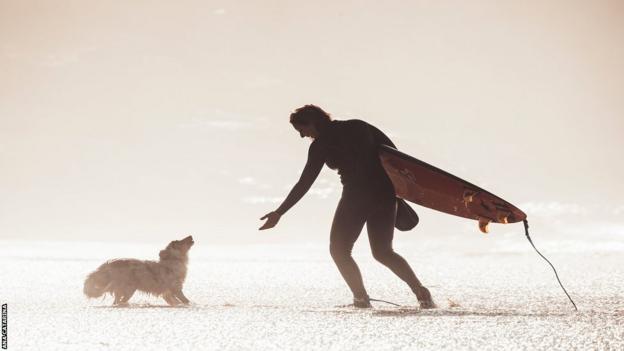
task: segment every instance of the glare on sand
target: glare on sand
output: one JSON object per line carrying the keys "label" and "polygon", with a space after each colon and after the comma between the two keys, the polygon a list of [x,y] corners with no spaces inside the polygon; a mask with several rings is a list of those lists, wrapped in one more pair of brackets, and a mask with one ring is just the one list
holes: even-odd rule
{"label": "glare on sand", "polygon": [[430,288],[440,308],[433,310],[419,310],[415,299],[406,287],[386,269],[372,260],[365,245],[358,243],[355,253],[371,296],[400,303],[402,308],[377,303],[372,311],[333,307],[349,302],[350,296],[323,245],[285,245],[226,247],[204,247],[200,242],[192,249],[185,293],[193,303],[190,307],[171,308],[158,298],[137,294],[126,308],[110,307],[111,297],[88,301],[81,293],[84,277],[106,259],[121,257],[156,259],[160,248],[156,245],[32,242],[4,242],[3,247],[13,247],[0,253],[0,270],[3,282],[0,288],[0,299],[9,305],[9,349],[21,350],[60,349],[66,350],[207,349],[217,350],[300,349],[358,349],[367,350],[420,349],[622,349],[624,345],[624,304],[621,293],[624,271],[620,268],[621,252],[551,252],[550,259],[558,265],[562,278],[581,309],[576,314],[556,283],[549,268],[533,252],[523,250],[480,253],[473,251],[454,252],[441,246],[434,250],[425,250],[417,245],[404,245],[397,248],[412,264],[420,277]]}

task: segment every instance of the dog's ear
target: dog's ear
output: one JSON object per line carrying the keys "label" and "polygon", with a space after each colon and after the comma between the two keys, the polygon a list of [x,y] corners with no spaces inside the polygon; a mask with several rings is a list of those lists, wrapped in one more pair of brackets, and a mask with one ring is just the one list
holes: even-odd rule
{"label": "dog's ear", "polygon": [[171,253],[167,250],[161,250],[159,254],[160,260],[165,260],[169,258],[171,258]]}

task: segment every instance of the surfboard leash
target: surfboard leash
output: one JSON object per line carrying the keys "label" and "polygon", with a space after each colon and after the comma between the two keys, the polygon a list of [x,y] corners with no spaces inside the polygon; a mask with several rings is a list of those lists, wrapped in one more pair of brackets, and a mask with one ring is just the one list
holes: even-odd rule
{"label": "surfboard leash", "polygon": [[383,300],[377,299],[369,298],[369,301],[381,302],[395,306],[399,307],[403,307],[401,305],[391,302]]}
{"label": "surfboard leash", "polygon": [[575,303],[570,296],[566,290],[563,285],[553,264],[537,249],[532,240],[530,237],[528,229],[529,227],[528,222],[525,218],[523,221],[525,230],[525,234],[528,240],[538,254],[550,265],[554,272],[557,280],[562,289],[570,301],[573,305],[576,311],[578,311],[578,309]]}

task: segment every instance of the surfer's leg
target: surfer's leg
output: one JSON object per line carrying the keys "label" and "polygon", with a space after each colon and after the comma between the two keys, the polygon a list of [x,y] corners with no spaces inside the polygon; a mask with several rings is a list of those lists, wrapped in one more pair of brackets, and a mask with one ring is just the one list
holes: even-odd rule
{"label": "surfer's leg", "polygon": [[408,284],[414,293],[421,291],[422,285],[405,259],[394,251],[392,245],[396,212],[396,198],[388,198],[379,202],[374,209],[369,215],[367,221],[367,227],[371,249],[375,259],[386,266],[401,279]]}
{"label": "surfer's leg", "polygon": [[363,284],[361,273],[351,254],[355,242],[360,234],[365,222],[365,213],[361,207],[362,202],[355,199],[346,199],[342,197],[336,210],[333,221],[330,234],[330,253],[340,272],[353,294],[355,299],[364,299],[369,300]]}

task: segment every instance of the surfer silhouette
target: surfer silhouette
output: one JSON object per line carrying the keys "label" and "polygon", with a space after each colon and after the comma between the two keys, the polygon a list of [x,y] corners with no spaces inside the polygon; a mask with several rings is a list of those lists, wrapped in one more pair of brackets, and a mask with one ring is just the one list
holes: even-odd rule
{"label": "surfer silhouette", "polygon": [[395,147],[391,140],[380,130],[368,123],[357,119],[345,120],[332,120],[329,114],[316,105],[306,105],[295,110],[290,116],[290,122],[302,138],[309,137],[313,139],[309,148],[307,161],[299,180],[279,207],[261,218],[267,221],[258,229],[263,230],[274,227],[285,213],[303,197],[313,184],[324,164],[339,173],[343,187],[342,194],[335,212],[330,233],[330,254],[355,298],[352,306],[360,308],[371,308],[369,297],[364,286],[360,271],[351,254],[355,242],[366,224],[373,257],[387,267],[408,285],[415,294],[422,308],[435,308],[429,289],[423,286],[405,259],[394,251],[392,245],[397,207],[397,200],[393,185],[379,161],[378,147],[383,144]]}

